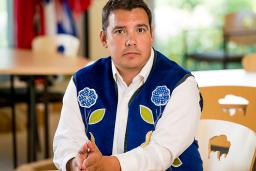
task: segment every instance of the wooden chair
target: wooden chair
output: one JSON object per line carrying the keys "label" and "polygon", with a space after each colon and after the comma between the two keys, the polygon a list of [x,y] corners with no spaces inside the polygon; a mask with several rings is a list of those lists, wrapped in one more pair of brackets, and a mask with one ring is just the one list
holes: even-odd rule
{"label": "wooden chair", "polygon": [[225,86],[214,86],[210,87],[205,87],[199,88],[204,100],[202,114],[196,138],[198,140],[200,153],[203,160],[203,164],[204,170],[211,171],[219,170],[217,171],[246,171],[255,169],[254,163],[256,151],[256,123],[255,125],[256,117],[256,87]]}
{"label": "wooden chair", "polygon": [[187,60],[190,59],[196,62],[221,63],[223,69],[226,69],[229,63],[241,63],[242,58],[245,52],[241,53],[234,53],[230,51],[229,44],[234,43],[237,45],[245,47],[251,46],[256,43],[256,14],[252,12],[246,11],[240,11],[242,12],[229,13],[224,17],[223,36],[223,44],[222,49],[215,51],[190,52],[189,51],[188,43],[189,35],[189,30],[186,34],[185,45],[185,55],[184,65],[187,65]]}
{"label": "wooden chair", "polygon": [[[79,39],[71,35],[63,34],[57,34],[59,35],[54,35],[48,36],[50,35],[35,37],[32,42],[32,48],[33,52],[45,54],[45,58],[50,58],[52,53],[53,54],[60,53],[64,55],[64,57],[69,57],[74,58],[72,57],[77,57],[79,48],[79,43],[80,45]],[[59,93],[55,94],[54,92],[50,90],[50,97],[49,101],[61,101],[62,99],[62,93],[61,91],[61,96]],[[48,77],[47,80],[48,78],[46,85],[51,84],[49,85],[54,84],[54,77],[56,78],[57,78],[57,76],[53,76],[53,77]],[[40,95],[39,100],[41,96]]]}
{"label": "wooden chair", "polygon": [[20,166],[16,169],[14,170],[17,171],[44,171],[57,170],[57,169],[54,164],[52,160],[53,159],[44,159],[46,160],[41,160],[34,162],[26,164],[24,164]]}
{"label": "wooden chair", "polygon": [[32,44],[32,48],[34,52],[41,53],[49,54],[56,53],[61,53],[67,57],[76,57],[78,53],[79,47],[79,43],[80,45],[79,39],[71,35],[63,34],[57,34],[59,35],[47,36],[39,36],[33,39]]}
{"label": "wooden chair", "polygon": [[[77,57],[78,52],[79,48],[79,43],[80,45],[79,39],[71,35],[63,34],[57,34],[59,35],[47,36],[49,35],[35,37],[32,42],[32,48],[33,52],[37,53],[41,53],[45,54],[46,59],[47,58],[51,57],[51,53],[52,54],[60,53],[64,55],[64,57]],[[57,77],[58,76],[50,76],[52,77],[46,76],[48,77],[42,77],[45,78],[44,83],[44,91],[38,91],[37,96],[38,101],[44,102],[45,106],[45,119],[44,117],[45,125],[45,132],[44,130],[45,136],[45,158],[49,158],[49,154],[48,125],[48,102],[61,102],[63,97],[64,92],[62,91],[57,91],[53,89],[51,89],[51,87],[48,88],[49,85],[53,86],[55,81]]]}
{"label": "wooden chair", "polygon": [[[32,43],[32,50],[36,53],[44,53],[46,58],[51,56],[51,54],[56,53],[62,53],[66,57],[76,57],[78,52],[79,46],[79,39],[70,35],[60,34],[59,35],[49,36],[39,36],[34,39]],[[12,107],[12,127],[13,143],[14,169],[17,165],[17,158],[16,137],[16,130],[15,103],[28,103],[29,99],[30,98],[26,87],[16,89],[14,83],[13,79],[15,78],[11,77],[11,90],[8,88],[0,88],[0,107]],[[44,117],[45,125],[45,158],[49,157],[48,123],[48,107],[47,102],[62,102],[63,92],[59,92],[50,90],[48,90],[48,85],[53,83],[49,81],[48,76],[46,80],[44,76],[38,76],[35,78],[45,79],[44,84],[44,90],[36,90],[36,102],[45,102],[45,119]],[[30,79],[26,76],[19,76],[20,80],[27,82]],[[39,135],[34,135],[37,136]]]}
{"label": "wooden chair", "polygon": [[247,55],[243,57],[242,62],[243,67],[245,71],[252,72],[256,72],[256,54],[249,54],[251,55]]}

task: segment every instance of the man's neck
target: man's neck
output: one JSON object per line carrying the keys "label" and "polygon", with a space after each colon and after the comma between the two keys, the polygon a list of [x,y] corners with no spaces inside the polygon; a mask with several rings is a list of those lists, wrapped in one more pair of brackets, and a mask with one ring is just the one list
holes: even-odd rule
{"label": "man's neck", "polygon": [[140,71],[136,70],[132,70],[120,71],[119,69],[119,72],[124,81],[127,85],[128,87],[132,82],[133,78],[137,76],[138,75]]}

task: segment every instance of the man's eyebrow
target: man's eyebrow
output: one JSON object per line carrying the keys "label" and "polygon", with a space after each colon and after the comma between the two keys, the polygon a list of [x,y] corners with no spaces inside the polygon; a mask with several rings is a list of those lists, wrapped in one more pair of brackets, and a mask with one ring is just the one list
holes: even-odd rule
{"label": "man's eyebrow", "polygon": [[120,29],[124,29],[126,27],[124,26],[116,26],[112,29],[115,30]]}
{"label": "man's eyebrow", "polygon": [[146,24],[138,24],[137,27],[147,27],[145,28],[149,29],[149,26]]}

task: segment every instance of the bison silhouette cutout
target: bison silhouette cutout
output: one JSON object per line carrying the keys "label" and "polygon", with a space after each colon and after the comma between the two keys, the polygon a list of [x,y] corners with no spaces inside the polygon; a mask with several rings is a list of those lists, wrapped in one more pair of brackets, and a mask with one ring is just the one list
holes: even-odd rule
{"label": "bison silhouette cutout", "polygon": [[226,135],[218,135],[220,136],[215,136],[210,139],[208,145],[208,158],[210,158],[210,153],[213,152],[217,152],[217,157],[219,161],[222,155],[226,158],[228,154],[231,144],[228,140]]}

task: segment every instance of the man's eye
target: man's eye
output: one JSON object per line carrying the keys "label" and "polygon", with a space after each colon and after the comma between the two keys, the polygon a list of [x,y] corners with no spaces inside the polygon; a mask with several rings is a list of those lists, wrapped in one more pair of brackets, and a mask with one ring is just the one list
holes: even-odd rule
{"label": "man's eye", "polygon": [[115,30],[114,33],[117,34],[122,34],[126,32],[122,29],[117,29],[119,30]]}
{"label": "man's eye", "polygon": [[144,28],[138,28],[137,31],[143,33],[141,32],[146,32],[146,29]]}

